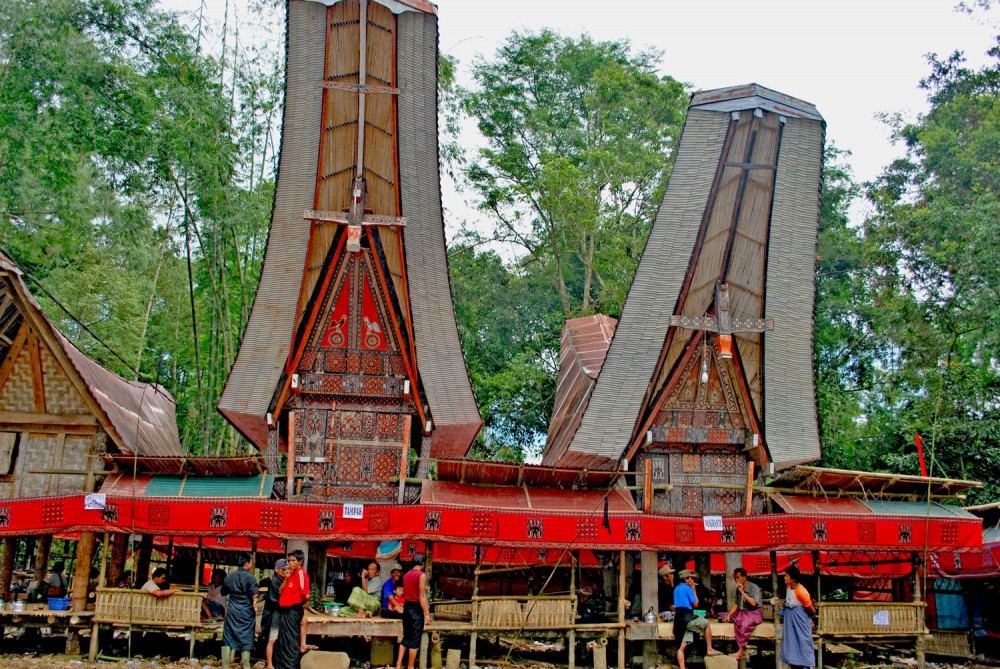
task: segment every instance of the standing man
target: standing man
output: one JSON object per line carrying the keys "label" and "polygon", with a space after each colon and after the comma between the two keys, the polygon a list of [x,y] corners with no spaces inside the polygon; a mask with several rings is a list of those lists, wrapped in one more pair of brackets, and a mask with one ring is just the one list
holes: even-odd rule
{"label": "standing man", "polygon": [[237,569],[226,576],[221,587],[221,594],[228,597],[228,603],[226,607],[222,641],[222,667],[228,669],[233,651],[239,651],[241,655],[241,662],[243,669],[250,669],[250,652],[253,647],[256,618],[254,604],[258,589],[257,581],[251,572],[252,566],[252,558],[249,554],[241,553],[237,559]]}
{"label": "standing man", "polygon": [[731,606],[724,620],[734,624],[734,634],[739,649],[735,656],[737,660],[742,659],[750,636],[755,628],[763,621],[762,613],[760,606],[762,595],[759,586],[748,581],[746,570],[739,566],[732,572],[737,585],[736,601]]}
{"label": "standing man", "polygon": [[273,669],[273,652],[280,628],[280,618],[279,601],[281,585],[288,573],[288,561],[283,558],[276,561],[273,575],[264,599],[264,603],[261,620],[261,635],[266,644],[265,654],[267,669]]}
{"label": "standing man", "polygon": [[680,669],[685,669],[685,651],[687,644],[692,643],[694,639],[694,634],[699,632],[703,633],[706,643],[708,656],[720,655],[719,651],[713,650],[711,631],[708,619],[694,615],[694,610],[700,602],[695,594],[696,583],[698,576],[694,570],[685,569],[680,572],[682,582],[675,587],[674,594],[675,617],[673,625],[675,639],[680,643],[677,653],[678,665]]}
{"label": "standing man", "polygon": [[304,623],[304,605],[309,600],[310,586],[308,577],[302,566],[305,555],[300,549],[287,554],[288,575],[281,584],[279,597],[280,627],[273,659],[273,665],[279,669],[299,669],[301,656],[306,650],[306,627]]}
{"label": "standing man", "polygon": [[661,578],[658,590],[658,612],[660,617],[665,620],[671,619],[674,608],[674,577],[675,571],[671,565],[668,564],[659,568],[658,573]]}
{"label": "standing man", "polygon": [[424,571],[425,557],[423,553],[418,553],[414,556],[413,567],[403,578],[404,595],[403,620],[403,635],[398,655],[396,669],[402,669],[404,656],[407,655],[407,669],[414,669],[417,653],[420,646],[425,622],[432,622],[427,591],[427,577]]}

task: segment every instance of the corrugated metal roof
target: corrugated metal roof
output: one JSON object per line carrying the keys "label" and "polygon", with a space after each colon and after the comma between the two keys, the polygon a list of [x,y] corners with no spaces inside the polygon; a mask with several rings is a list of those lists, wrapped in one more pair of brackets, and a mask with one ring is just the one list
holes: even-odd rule
{"label": "corrugated metal roof", "polygon": [[601,314],[590,316],[567,320],[562,332],[559,371],[555,400],[542,462],[543,466],[557,463],[568,447],[580,423],[607,355],[618,320]]}
{"label": "corrugated metal roof", "polygon": [[237,497],[244,498],[251,497],[270,498],[275,476],[265,475],[253,477],[206,477],[153,475],[143,494],[150,497],[199,497],[204,498]]}
{"label": "corrugated metal roof", "polygon": [[126,380],[94,361],[76,347],[44,314],[25,284],[20,270],[12,260],[0,253],[0,270],[6,273],[28,317],[69,374],[75,371],[98,408],[110,437],[120,451],[152,456],[177,456],[182,454],[176,422],[176,407],[174,399],[162,386]]}
{"label": "corrugated metal roof", "polygon": [[107,461],[115,463],[120,469],[128,471],[135,468],[137,472],[163,474],[192,474],[198,476],[255,476],[266,470],[262,455],[244,456],[167,457],[141,457],[135,458],[129,454],[104,456]]}
{"label": "corrugated metal roof", "polygon": [[960,507],[932,502],[884,501],[866,499],[862,501],[866,507],[870,508],[874,514],[879,515],[922,517],[942,517],[951,518],[956,517],[973,519],[977,517]]}
{"label": "corrugated metal roof", "polygon": [[871,509],[855,498],[846,497],[842,498],[834,497],[817,497],[801,495],[773,494],[769,497],[776,502],[781,509],[787,513],[802,514],[832,514],[869,515],[873,513]]}
{"label": "corrugated metal roof", "polygon": [[591,471],[573,468],[557,468],[552,466],[505,462],[469,460],[435,460],[438,480],[445,481],[499,485],[521,485],[564,488],[585,488],[606,490],[614,481],[618,474],[612,471]]}
{"label": "corrugated metal roof", "polygon": [[[603,513],[604,492],[597,490],[566,490],[509,486],[484,486],[451,482],[426,480],[422,485],[421,504],[427,504],[494,509],[504,509],[587,512]],[[616,487],[608,495],[610,513],[635,513],[636,509],[629,495]]]}

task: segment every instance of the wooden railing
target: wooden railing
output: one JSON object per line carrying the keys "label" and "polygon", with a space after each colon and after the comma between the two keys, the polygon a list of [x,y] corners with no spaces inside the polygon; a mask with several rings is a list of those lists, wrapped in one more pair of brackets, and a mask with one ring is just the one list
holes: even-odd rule
{"label": "wooden railing", "polygon": [[575,595],[563,595],[561,596],[521,597],[473,597],[473,625],[478,629],[569,629],[575,624],[574,613]]}
{"label": "wooden railing", "polygon": [[928,633],[924,621],[924,602],[823,602],[819,609],[819,623],[817,634],[826,637],[873,636],[916,636]]}
{"label": "wooden railing", "polygon": [[97,588],[94,622],[105,624],[149,626],[171,628],[187,628],[200,625],[203,594],[189,593],[176,593],[166,598],[158,598],[145,591],[113,588]]}

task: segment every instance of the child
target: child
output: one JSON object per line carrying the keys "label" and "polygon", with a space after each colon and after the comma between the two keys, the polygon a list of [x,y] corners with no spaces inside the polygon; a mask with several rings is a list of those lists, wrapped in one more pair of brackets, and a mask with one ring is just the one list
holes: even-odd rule
{"label": "child", "polygon": [[387,598],[388,604],[387,610],[383,612],[383,617],[400,618],[402,617],[404,602],[405,602],[404,593],[404,587],[401,580],[394,587],[393,595]]}

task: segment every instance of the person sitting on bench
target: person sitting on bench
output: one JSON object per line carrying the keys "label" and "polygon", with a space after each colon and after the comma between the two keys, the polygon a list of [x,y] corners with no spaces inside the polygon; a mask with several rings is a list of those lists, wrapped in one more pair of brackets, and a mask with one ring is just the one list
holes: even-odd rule
{"label": "person sitting on bench", "polygon": [[760,588],[755,584],[748,581],[746,569],[737,568],[732,572],[737,585],[736,601],[733,603],[724,619],[725,622],[732,622],[734,626],[734,634],[739,649],[734,657],[738,660],[742,659],[750,636],[755,628],[764,620],[760,606],[762,596]]}

